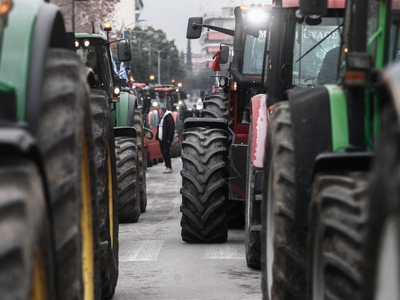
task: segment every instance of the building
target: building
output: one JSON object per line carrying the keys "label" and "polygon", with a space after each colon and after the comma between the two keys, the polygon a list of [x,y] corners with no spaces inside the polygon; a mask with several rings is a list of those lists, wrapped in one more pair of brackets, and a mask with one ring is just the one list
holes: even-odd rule
{"label": "building", "polygon": [[[202,65],[205,67],[211,68],[213,61],[212,57],[220,48],[221,43],[233,44],[233,37],[213,30],[209,30],[203,27],[203,31],[200,40],[201,47]],[[234,7],[225,7],[221,9],[221,12],[217,12],[205,13],[203,17],[203,25],[210,25],[234,30],[235,24],[234,11]]]}

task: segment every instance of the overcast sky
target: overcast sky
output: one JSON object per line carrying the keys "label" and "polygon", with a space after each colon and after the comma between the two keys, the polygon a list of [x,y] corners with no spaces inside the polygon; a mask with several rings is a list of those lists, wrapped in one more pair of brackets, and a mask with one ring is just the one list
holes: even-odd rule
{"label": "overcast sky", "polygon": [[[187,45],[186,32],[187,22],[189,17],[200,17],[206,12],[219,12],[222,7],[241,4],[256,3],[266,4],[272,2],[269,0],[251,1],[245,0],[243,1],[227,0],[156,0],[143,0],[144,7],[140,19],[146,20],[141,22],[141,26],[151,26],[156,29],[162,29],[167,35],[167,40],[175,40],[175,43],[179,50],[186,52]],[[126,26],[134,22],[134,0],[121,0],[119,7],[119,14],[124,21]],[[193,53],[200,53],[200,48],[198,40],[192,40],[191,46]],[[127,26],[131,28],[135,25]]]}

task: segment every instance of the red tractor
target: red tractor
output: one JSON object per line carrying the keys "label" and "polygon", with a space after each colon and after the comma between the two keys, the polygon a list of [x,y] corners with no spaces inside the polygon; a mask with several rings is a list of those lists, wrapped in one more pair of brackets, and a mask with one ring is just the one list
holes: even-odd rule
{"label": "red tractor", "polygon": [[[235,17],[235,29],[227,29],[204,23],[202,18],[190,18],[188,23],[187,38],[191,39],[200,38],[203,27],[233,36],[234,40],[233,50],[235,54],[229,68],[227,77],[220,78],[220,85],[225,93],[218,93],[207,96],[203,102],[202,118],[187,118],[184,124],[184,128],[181,157],[183,162],[182,179],[182,199],[181,212],[182,240],[189,242],[203,243],[212,242],[226,242],[228,233],[228,226],[244,226],[244,205],[246,198],[246,177],[247,167],[246,162],[247,146],[252,111],[260,121],[259,128],[266,128],[267,116],[265,107],[265,95],[251,100],[254,95],[265,93],[264,84],[266,68],[263,62],[268,49],[266,45],[269,37],[269,7],[253,6],[249,8],[236,7],[234,11]],[[220,63],[227,63],[229,54],[229,46],[221,46]],[[261,188],[261,177],[257,174],[258,182]]]}

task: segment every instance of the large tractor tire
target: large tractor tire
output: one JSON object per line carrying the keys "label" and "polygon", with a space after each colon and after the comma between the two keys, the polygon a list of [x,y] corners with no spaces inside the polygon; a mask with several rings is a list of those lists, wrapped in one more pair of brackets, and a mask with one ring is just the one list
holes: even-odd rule
{"label": "large tractor tire", "polygon": [[245,216],[245,242],[246,258],[247,266],[254,269],[261,269],[261,262],[260,264],[261,257],[261,247],[260,230],[255,228],[256,227],[261,225],[261,220],[256,218],[253,214],[253,203],[256,197],[254,184],[255,180],[255,173],[256,169],[252,163],[252,140],[253,124],[251,119],[248,139],[247,158],[246,186]]}
{"label": "large tractor tire", "polygon": [[362,271],[365,264],[364,254],[365,244],[366,221],[369,213],[368,208],[367,180],[368,172],[339,172],[320,173],[315,176],[310,207],[310,223],[308,241],[309,292],[312,299],[362,299],[363,286]]}
{"label": "large tractor tire", "polygon": [[142,213],[146,211],[147,205],[146,177],[146,167],[145,163],[146,157],[145,153],[144,136],[145,132],[144,131],[142,115],[141,111],[139,109],[135,109],[134,116],[134,126],[136,130],[136,140],[138,160],[139,187],[140,191],[140,209]]}
{"label": "large tractor tire", "polygon": [[[229,120],[229,113],[228,109],[229,107],[229,103],[225,94],[214,94],[207,97],[203,102],[204,107],[202,111],[202,117],[207,118],[221,118]],[[228,227],[234,229],[244,228],[245,223],[245,218],[244,213],[245,209],[245,205],[244,201],[228,200],[227,203],[227,217]],[[232,140],[232,136],[228,136],[228,140],[227,145],[230,144]],[[229,121],[229,125],[233,122]]]}
{"label": "large tractor tire", "polygon": [[97,171],[97,200],[99,204],[99,213],[100,217],[99,232],[101,244],[101,269],[102,291],[102,299],[110,299],[114,294],[118,278],[118,251],[119,247],[118,236],[118,211],[116,165],[115,148],[113,126],[107,94],[104,91],[92,89],[90,101],[93,120],[94,143],[95,159]]}
{"label": "large tractor tire", "polygon": [[0,230],[1,234],[0,265],[0,298],[5,300],[12,299],[31,299],[35,300],[44,299],[56,299],[55,263],[51,222],[45,197],[44,184],[40,172],[35,164],[26,159],[13,156],[7,157],[3,155],[0,160]]}
{"label": "large tractor tire", "polygon": [[115,146],[117,162],[118,198],[119,220],[120,223],[130,223],[137,222],[140,216],[140,197],[138,169],[136,139],[131,137],[115,137]]}
{"label": "large tractor tire", "polygon": [[399,207],[400,185],[399,171],[400,167],[400,140],[399,142],[400,130],[399,119],[395,109],[391,103],[384,110],[382,117],[382,124],[381,133],[378,139],[376,157],[371,174],[370,196],[370,217],[366,237],[366,254],[363,285],[364,289],[363,298],[367,300],[400,299],[400,248],[399,232],[400,226],[400,211]]}
{"label": "large tractor tire", "polygon": [[175,158],[180,156],[181,154],[181,145],[180,136],[177,131],[175,131],[173,139],[170,150],[170,154],[171,158]]}
{"label": "large tractor tire", "polygon": [[38,126],[35,135],[44,160],[44,164],[51,204],[51,213],[53,217],[57,267],[57,282],[59,299],[100,299],[101,295],[99,242],[98,227],[98,204],[96,198],[96,175],[93,144],[92,122],[89,99],[89,92],[86,82],[84,68],[78,56],[71,51],[62,49],[49,49],[47,59],[44,77],[43,92],[43,99]]}
{"label": "large tractor tire", "polygon": [[201,127],[187,129],[184,133],[183,149],[181,157],[183,162],[183,168],[181,172],[182,180],[182,203],[181,207],[182,217],[181,221],[182,233],[182,239],[187,242],[200,243],[225,242],[227,238],[228,231],[225,206],[227,197],[227,187],[224,179],[227,156],[227,147],[226,149],[227,134],[225,130],[217,129],[209,129]]}
{"label": "large tractor tire", "polygon": [[228,119],[228,102],[225,94],[216,94],[208,97],[203,101],[203,105],[202,116],[205,118],[223,118]]}
{"label": "large tractor tire", "polygon": [[262,277],[263,299],[305,299],[306,291],[306,233],[305,229],[298,227],[295,222],[295,180],[293,134],[292,129],[289,106],[288,102],[280,102],[275,105],[268,126],[264,167],[264,199],[262,207],[262,230],[261,234],[262,244],[261,262],[262,266]]}

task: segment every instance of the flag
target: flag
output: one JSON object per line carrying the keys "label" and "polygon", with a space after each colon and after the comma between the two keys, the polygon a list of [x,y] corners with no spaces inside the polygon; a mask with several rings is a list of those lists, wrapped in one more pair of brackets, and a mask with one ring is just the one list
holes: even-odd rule
{"label": "flag", "polygon": [[127,39],[127,33],[125,28],[124,21],[122,23],[120,38],[123,39]]}
{"label": "flag", "polygon": [[221,70],[220,67],[219,59],[220,59],[221,50],[218,50],[214,55],[213,57],[212,57],[214,61],[212,67],[210,68],[217,72]]}
{"label": "flag", "polygon": [[100,21],[99,22],[99,34],[105,36],[106,36],[104,29]]}
{"label": "flag", "polygon": [[115,75],[119,75],[118,74],[117,66],[116,66],[112,53],[110,48],[110,54],[112,63],[113,69]]}
{"label": "flag", "polygon": [[124,79],[128,82],[129,81],[126,71],[124,64],[124,62],[121,62],[120,67],[119,74],[119,78]]}

